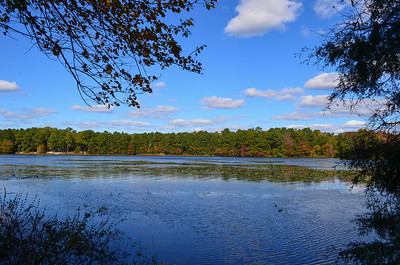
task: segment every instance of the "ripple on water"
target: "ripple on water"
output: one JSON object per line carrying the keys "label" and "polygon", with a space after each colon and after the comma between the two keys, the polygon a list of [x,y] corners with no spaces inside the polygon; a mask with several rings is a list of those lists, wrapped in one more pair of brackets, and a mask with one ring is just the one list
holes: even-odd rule
{"label": "ripple on water", "polygon": [[[17,169],[21,172],[46,172],[51,175],[43,179],[34,178],[4,180],[1,184],[8,184],[8,191],[12,192],[22,187],[31,193],[39,195],[42,203],[55,212],[67,212],[84,203],[97,207],[105,204],[110,210],[110,217],[118,219],[127,218],[120,226],[134,241],[140,241],[149,254],[157,252],[159,258],[173,264],[334,264],[337,260],[338,249],[355,237],[356,233],[351,222],[355,215],[363,211],[361,206],[363,199],[360,193],[349,191],[345,183],[337,180],[302,183],[290,177],[295,173],[306,173],[310,171],[292,167],[282,170],[282,166],[270,167],[272,160],[238,159],[209,158],[203,161],[199,158],[186,160],[182,158],[178,161],[171,158],[162,158],[163,160],[146,161],[142,158],[132,161],[125,157],[121,160],[108,158],[104,164],[100,158],[91,158],[93,162],[80,158],[75,162],[72,157],[59,168],[60,157],[53,163],[43,161],[35,167],[22,167],[3,166],[7,173]],[[288,182],[284,183],[273,179],[274,183],[268,181],[264,178],[253,178],[255,173],[261,176],[282,173],[288,173]],[[288,160],[280,159],[272,161],[279,164],[310,163],[310,160]],[[65,176],[74,171],[77,177],[71,179]],[[183,161],[193,167],[176,165],[179,161]],[[328,160],[323,160],[324,168],[331,165]]]}

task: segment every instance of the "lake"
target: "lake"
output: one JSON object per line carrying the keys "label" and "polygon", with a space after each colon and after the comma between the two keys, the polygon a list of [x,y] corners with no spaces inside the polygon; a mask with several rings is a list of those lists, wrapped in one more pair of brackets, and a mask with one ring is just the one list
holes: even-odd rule
{"label": "lake", "polygon": [[130,237],[144,248],[144,252],[149,255],[157,254],[158,259],[170,264],[339,264],[338,252],[359,236],[353,221],[356,215],[364,212],[364,187],[351,188],[348,175],[335,159],[183,157],[161,156],[66,156],[2,155],[0,159],[0,184],[11,194],[26,192],[33,196],[37,194],[43,206],[51,213],[62,215],[75,212],[77,208],[87,205],[98,208],[104,205],[110,210],[110,216],[116,220],[126,218],[119,226]]}

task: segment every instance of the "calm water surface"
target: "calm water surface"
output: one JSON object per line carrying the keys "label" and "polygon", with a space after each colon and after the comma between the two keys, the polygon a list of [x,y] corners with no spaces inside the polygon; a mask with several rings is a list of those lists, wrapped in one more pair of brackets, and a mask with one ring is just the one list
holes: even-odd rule
{"label": "calm water surface", "polygon": [[32,195],[38,194],[42,204],[50,211],[61,215],[73,212],[84,204],[96,207],[104,205],[110,209],[111,218],[126,219],[120,226],[134,241],[140,242],[147,254],[157,253],[158,258],[169,264],[339,264],[338,253],[346,244],[358,237],[357,232],[351,220],[365,210],[362,205],[364,201],[363,188],[350,188],[349,177],[334,159],[296,159],[187,157],[45,156],[0,156],[0,184],[7,189],[7,193],[26,192]]}

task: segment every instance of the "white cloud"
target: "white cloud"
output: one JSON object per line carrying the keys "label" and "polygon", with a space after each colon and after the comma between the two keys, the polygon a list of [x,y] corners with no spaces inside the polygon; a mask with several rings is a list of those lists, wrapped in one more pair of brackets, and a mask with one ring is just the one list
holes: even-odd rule
{"label": "white cloud", "polygon": [[2,80],[0,80],[0,92],[4,92],[15,91],[19,89],[21,88],[15,83],[17,82],[10,82]]}
{"label": "white cloud", "polygon": [[328,0],[317,0],[314,6],[314,10],[317,15],[322,18],[330,18],[338,14],[348,5],[348,1]]}
{"label": "white cloud", "polygon": [[244,105],[244,100],[234,100],[230,98],[219,98],[215,96],[211,96],[213,97],[204,97],[200,102],[200,103],[207,105],[202,107],[203,109],[207,109],[209,110],[217,108],[232,109],[236,108],[240,108]]}
{"label": "white cloud", "polygon": [[113,106],[100,105],[90,106],[83,106],[75,105],[70,108],[72,110],[79,110],[87,112],[92,112],[105,113],[109,113],[113,112]]}
{"label": "white cloud", "polygon": [[250,115],[234,115],[236,116],[232,116],[231,119],[234,120],[239,120],[249,118],[252,116]]}
{"label": "white cloud", "polygon": [[105,124],[108,126],[126,126],[143,127],[149,127],[153,126],[151,124],[147,122],[143,122],[133,121],[126,120],[120,121],[114,120]]}
{"label": "white cloud", "polygon": [[307,127],[309,126],[301,125],[290,125],[286,126],[287,128],[292,129],[302,129]]}
{"label": "white cloud", "polygon": [[385,102],[384,100],[370,99],[365,99],[359,102],[352,100],[347,100],[341,101],[335,104],[332,104],[328,109],[324,111],[325,116],[361,116],[366,117],[371,116],[373,112],[379,112],[384,106]]}
{"label": "white cloud", "polygon": [[229,120],[227,119],[229,118],[223,117],[219,117],[217,118],[212,120],[213,124],[223,123]]}
{"label": "white cloud", "polygon": [[211,125],[214,123],[210,120],[206,119],[197,119],[189,120],[179,119],[175,119],[168,122],[169,125],[181,127],[189,127],[204,126]]}
{"label": "white cloud", "polygon": [[[212,120],[206,119],[195,119],[189,120],[179,119],[175,119],[168,122],[168,125],[174,127],[173,128],[180,127],[192,127],[209,126],[226,122],[228,119],[225,117],[220,117]],[[172,127],[168,127],[171,128],[172,128]]]}
{"label": "white cloud", "polygon": [[16,125],[11,123],[0,123],[0,127],[8,128],[13,127],[17,126]]}
{"label": "white cloud", "polygon": [[332,124],[314,124],[310,125],[310,127],[313,131],[314,130],[327,131],[331,131],[337,128],[338,127]]}
{"label": "white cloud", "polygon": [[101,127],[101,124],[100,124],[96,122],[65,122],[64,124],[67,126],[76,126],[80,128],[86,129],[97,128]]}
{"label": "white cloud", "polygon": [[301,94],[303,93],[303,89],[298,87],[299,88],[284,88],[277,94],[276,99],[280,101],[293,101],[297,99],[296,93],[297,94]]}
{"label": "white cloud", "polygon": [[64,124],[67,126],[76,126],[80,128],[89,129],[100,128],[105,126],[108,127],[115,127],[119,126],[132,127],[149,127],[153,126],[150,123],[144,122],[133,121],[125,120],[120,121],[116,120],[112,120],[114,121],[106,122],[65,122]]}
{"label": "white cloud", "polygon": [[335,134],[337,134],[345,132],[345,130],[340,128],[340,129],[333,130],[332,132]]}
{"label": "white cloud", "polygon": [[284,88],[279,91],[277,91],[269,89],[264,91],[258,90],[254,88],[249,88],[243,91],[247,97],[256,97],[271,98],[275,98],[276,100],[283,101],[292,101],[297,99],[297,94],[301,94],[304,93],[303,89],[299,87],[295,88]]}
{"label": "white cloud", "polygon": [[46,116],[51,114],[53,113],[57,113],[57,111],[53,109],[37,108],[36,109],[32,109],[30,112],[34,115],[42,116]]}
{"label": "white cloud", "polygon": [[172,125],[167,125],[165,126],[161,126],[158,128],[165,130],[173,130],[176,128]]}
{"label": "white cloud", "polygon": [[123,115],[123,116],[127,117],[138,118],[159,118],[161,117],[170,115],[175,113],[179,111],[180,109],[173,106],[166,106],[160,105],[150,109],[136,109],[127,114]]}
{"label": "white cloud", "polygon": [[322,107],[326,107],[328,103],[328,95],[316,95],[318,96],[306,95],[308,96],[303,96],[300,98],[300,102],[296,104],[297,106],[304,107],[314,107],[318,108]]}
{"label": "white cloud", "polygon": [[290,125],[285,127],[289,128],[298,129],[303,129],[308,127],[309,128],[313,130],[328,131],[332,131],[337,129],[337,126],[336,126],[332,124],[312,124],[310,125]]}
{"label": "white cloud", "polygon": [[302,3],[286,0],[241,0],[239,5],[235,9],[238,15],[229,21],[228,25],[225,28],[225,32],[231,35],[243,37],[260,36],[274,29],[285,30],[285,24],[291,22],[295,21],[299,14],[300,8],[302,7]]}
{"label": "white cloud", "polygon": [[9,112],[3,109],[0,109],[0,115],[1,115],[6,118],[17,119],[22,119],[22,120],[39,118],[42,116],[47,116],[53,113],[57,113],[57,111],[53,109],[37,108],[36,109],[28,110],[22,109],[22,113],[19,113]]}
{"label": "white cloud", "polygon": [[338,84],[338,80],[339,76],[338,73],[323,73],[313,78],[308,80],[304,85],[305,88],[317,90],[333,90]]}
{"label": "white cloud", "polygon": [[245,130],[249,128],[249,126],[241,125],[228,125],[224,126],[214,127],[207,129],[207,131],[212,132],[220,132],[224,130],[225,129],[229,129],[231,131],[236,131],[240,129],[241,130]]}
{"label": "white cloud", "polygon": [[347,128],[353,128],[357,129],[362,128],[366,126],[366,122],[357,120],[351,120],[347,122],[343,124],[342,123],[342,127]]}
{"label": "white cloud", "polygon": [[317,116],[318,114],[314,112],[296,112],[292,113],[284,113],[280,116],[272,116],[271,119],[274,120],[291,120],[298,121],[311,120]]}
{"label": "white cloud", "polygon": [[366,123],[362,121],[352,120],[351,120],[339,126],[338,125],[330,124],[321,124],[301,125],[292,125],[286,126],[287,128],[300,129],[307,128],[307,127],[313,130],[318,130],[326,132],[340,133],[351,130],[358,129],[365,127]]}
{"label": "white cloud", "polygon": [[249,88],[245,90],[244,89],[244,93],[249,97],[257,97],[270,98],[275,97],[278,93],[277,91],[269,89],[264,91],[258,90],[254,88]]}
{"label": "white cloud", "polygon": [[297,121],[306,120],[311,120],[315,118],[328,118],[351,117],[370,117],[373,111],[379,111],[379,109],[383,103],[382,101],[371,99],[366,99],[363,101],[357,103],[353,101],[349,100],[344,101],[337,104],[333,104],[327,109],[319,111],[309,111],[303,107],[315,107],[326,106],[325,104],[327,103],[325,94],[320,96],[306,96],[301,98],[300,103],[295,104],[303,108],[296,109],[298,111],[291,113],[284,113],[279,116],[274,116],[270,119],[277,120],[293,120]]}
{"label": "white cloud", "polygon": [[161,87],[165,87],[166,85],[166,83],[164,82],[159,82],[152,84],[152,87],[158,87],[156,88]]}

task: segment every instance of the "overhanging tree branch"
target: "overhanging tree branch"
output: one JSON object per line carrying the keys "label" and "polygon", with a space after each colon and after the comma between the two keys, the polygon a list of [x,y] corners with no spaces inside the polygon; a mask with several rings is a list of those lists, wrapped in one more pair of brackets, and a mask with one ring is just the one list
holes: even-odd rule
{"label": "overhanging tree branch", "polygon": [[158,66],[162,69],[175,65],[184,70],[196,73],[201,73],[202,69],[201,63],[196,60],[196,56],[206,47],[201,45],[188,55],[183,55],[183,50],[176,37],[186,38],[190,36],[190,29],[193,25],[193,18],[181,19],[175,23],[165,23],[169,15],[178,14],[183,17],[199,3],[207,9],[213,8],[217,0],[142,0],[138,1],[128,0],[54,0],[50,1],[40,0],[28,0],[24,1],[10,0],[1,0],[0,5],[0,27],[5,35],[13,33],[19,34],[32,40],[40,50],[50,58],[59,60],[76,81],[77,87],[84,100],[90,100],[99,104],[116,105],[125,104],[138,107],[137,94],[152,92],[151,83],[157,80],[157,76],[148,74],[148,70],[154,66]]}
{"label": "overhanging tree branch", "polygon": [[324,67],[334,66],[339,74],[338,85],[330,96],[330,105],[338,101],[343,101],[350,98],[356,101],[373,98],[378,100],[381,104],[370,116],[371,124],[380,129],[399,130],[400,122],[399,116],[400,108],[400,1],[382,0],[365,0],[361,1],[351,1],[353,8],[346,16],[343,22],[336,25],[324,37],[323,43],[309,52],[310,59],[314,59]]}

